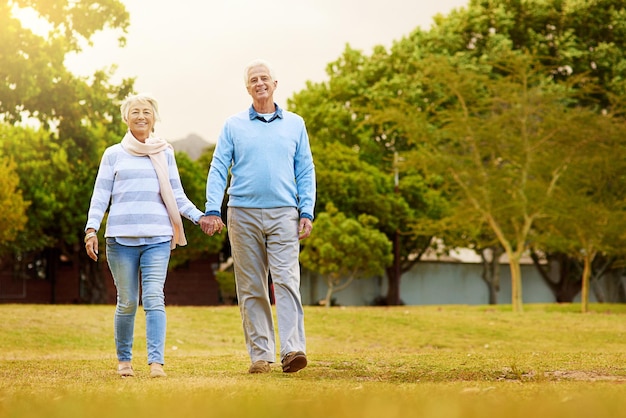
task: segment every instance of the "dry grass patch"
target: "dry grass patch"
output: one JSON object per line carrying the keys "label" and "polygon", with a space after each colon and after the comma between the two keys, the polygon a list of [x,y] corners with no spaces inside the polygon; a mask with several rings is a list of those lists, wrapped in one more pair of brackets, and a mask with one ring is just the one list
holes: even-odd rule
{"label": "dry grass patch", "polygon": [[524,314],[513,314],[507,306],[450,306],[330,308],[306,307],[309,367],[295,374],[283,374],[275,364],[271,375],[247,375],[248,361],[237,307],[168,307],[168,337],[166,351],[166,379],[149,379],[145,356],[145,325],[138,315],[134,354],[135,378],[121,380],[115,373],[112,306],[58,306],[0,305],[0,417],[147,417],[297,417],[388,418],[412,416],[452,418],[495,417],[626,417],[622,404],[626,394],[626,307],[621,305],[594,305],[592,314],[579,314],[579,305],[528,305]]}

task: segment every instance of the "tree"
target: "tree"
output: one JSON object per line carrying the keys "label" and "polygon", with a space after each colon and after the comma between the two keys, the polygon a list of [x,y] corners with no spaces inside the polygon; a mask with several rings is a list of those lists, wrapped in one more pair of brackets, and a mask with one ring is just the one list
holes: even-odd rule
{"label": "tree", "polygon": [[400,280],[401,274],[411,268],[430,245],[431,235],[411,234],[409,226],[419,220],[428,223],[428,219],[438,216],[444,210],[445,200],[433,184],[408,168],[402,170],[403,175],[395,186],[392,174],[384,172],[380,168],[361,159],[359,151],[338,142],[314,143],[312,147],[316,163],[316,173],[318,189],[317,203],[318,213],[330,203],[347,216],[356,220],[363,213],[378,219],[377,228],[385,234],[394,247],[394,261],[386,270],[389,285],[385,303],[391,305],[400,305]]}
{"label": "tree", "polygon": [[[17,235],[24,227],[27,220],[26,213],[29,203],[23,199],[22,194],[18,188],[19,182],[19,177],[16,172],[16,166],[14,161],[2,155],[0,151],[0,205],[3,209],[3,214],[0,218],[0,256],[7,250],[4,243],[13,241]],[[3,137],[9,133],[1,132],[0,137]]]}
{"label": "tree", "polygon": [[[21,121],[24,116],[37,118],[45,127],[50,126],[52,122],[76,123],[86,116],[84,101],[89,98],[84,96],[74,100],[80,83],[64,66],[65,56],[71,52],[79,52],[84,44],[89,44],[94,33],[108,28],[125,33],[129,23],[129,16],[122,2],[118,0],[85,0],[80,2],[67,0],[0,0],[0,38],[4,40],[0,46],[0,112],[6,122],[12,123]],[[20,12],[32,12],[36,18],[36,28],[27,27],[18,17]],[[79,119],[70,118],[69,109],[84,108]],[[120,35],[119,42],[123,45],[126,39]]]}
{"label": "tree", "polygon": [[624,257],[623,242],[626,225],[626,179],[624,175],[626,156],[626,130],[623,126],[623,122],[608,116],[594,116],[576,128],[586,130],[582,133],[589,139],[588,145],[571,165],[556,188],[555,199],[550,208],[549,216],[536,240],[549,252],[556,252],[569,256],[571,265],[576,260],[582,267],[578,280],[582,287],[581,303],[583,313],[588,311],[590,284],[594,262],[597,256],[602,255],[609,261],[616,256]]}
{"label": "tree", "polygon": [[[80,266],[80,274],[86,285],[86,302],[102,302],[104,285],[97,266],[87,259],[82,246],[83,229],[93,181],[103,148],[119,139],[124,130],[119,114],[118,101],[132,90],[133,80],[124,80],[118,87],[109,83],[110,72],[98,71],[91,77],[79,78],[70,73],[64,66],[65,56],[70,52],[78,52],[85,43],[90,43],[93,35],[100,30],[119,30],[124,33],[128,24],[128,13],[119,0],[84,1],[78,2],[66,0],[8,0],[0,3],[0,36],[3,40],[0,51],[0,120],[5,124],[33,123],[37,128],[14,131],[9,141],[2,144],[6,154],[14,159],[20,179],[20,190],[30,203],[27,227],[8,245],[16,257],[23,256],[25,252],[43,253],[51,276],[55,274],[54,267],[62,254]],[[31,11],[38,19],[36,28],[26,26],[18,17],[22,11]]]}
{"label": "tree", "polygon": [[[188,245],[183,247],[179,247],[173,252],[171,257],[170,268],[174,268],[187,262],[211,254],[218,253],[222,247],[226,237],[226,233],[216,234],[210,237],[203,233],[199,226],[195,225],[187,219],[183,219],[185,232],[188,243]],[[203,211],[206,200],[206,181],[207,171],[205,166],[200,162],[193,162],[186,153],[176,152],[176,158],[182,183],[185,192],[191,201],[195,203],[196,207]]]}
{"label": "tree", "polygon": [[[451,148],[457,147],[453,135],[461,134],[460,147],[466,146],[459,108],[475,123],[468,128],[483,138],[495,137],[499,144],[492,153],[496,158],[501,148],[513,155],[519,150],[523,158],[506,160],[491,172],[502,177],[500,186],[512,207],[523,210],[522,223],[505,220],[505,205],[499,227],[512,231],[511,251],[523,250],[528,245],[519,239],[533,235],[532,226],[545,215],[546,199],[553,197],[554,187],[566,167],[539,175],[546,187],[541,194],[534,170],[525,171],[530,177],[510,175],[510,166],[537,165],[535,157],[548,158],[544,149],[536,153],[515,138],[539,138],[543,129],[557,136],[548,138],[552,143],[565,145],[566,158],[574,158],[567,136],[571,136],[567,124],[577,125],[590,114],[580,108],[620,113],[626,89],[623,45],[626,41],[626,25],[622,17],[626,7],[621,0],[602,0],[591,2],[566,2],[559,0],[472,0],[467,7],[436,18],[434,26],[427,32],[417,28],[409,36],[394,43],[389,52],[378,45],[369,57],[347,46],[341,57],[327,66],[328,83],[307,83],[307,89],[295,95],[288,105],[306,118],[313,143],[340,142],[358,154],[359,160],[372,165],[383,173],[393,173],[395,153],[407,163],[399,165],[399,194],[404,197],[407,174],[413,171],[432,194],[439,196],[438,204],[416,217],[403,218],[403,224],[412,226],[400,231],[399,237],[423,238],[418,245],[404,244],[397,246],[414,261],[431,242],[428,225],[444,216],[450,226],[452,203],[478,181],[467,179],[460,182],[443,184],[432,169],[415,169],[416,154],[439,155],[427,152],[434,138],[442,139]],[[484,216],[478,222],[488,229],[467,233],[442,229],[437,232],[451,242],[458,236],[467,238],[467,244],[479,250],[490,246],[498,232]],[[381,220],[381,228],[394,243],[398,232]],[[521,308],[521,280],[515,280],[516,308]],[[398,284],[393,268],[388,274],[391,290]],[[516,72],[513,57],[517,56],[522,69]],[[491,145],[484,138],[480,144],[486,150]],[[518,184],[530,187],[521,194]],[[555,150],[553,161],[561,161]],[[506,136],[512,139],[507,151]]]}
{"label": "tree", "polygon": [[[438,179],[422,177],[421,173],[402,163],[402,153],[406,148],[406,138],[403,133],[389,129],[374,118],[377,107],[384,105],[383,99],[390,89],[388,83],[376,89],[376,84],[394,75],[394,68],[387,65],[383,47],[378,48],[370,61],[359,52],[347,46],[342,58],[326,67],[330,77],[329,83],[315,84],[309,83],[307,90],[297,93],[289,102],[289,107],[302,115],[306,120],[316,160],[322,162],[318,166],[318,190],[320,194],[327,189],[328,197],[318,195],[319,208],[331,200],[341,211],[354,218],[363,212],[379,218],[379,227],[394,245],[394,264],[387,269],[388,289],[385,303],[391,305],[400,304],[400,275],[413,266],[430,245],[432,236],[411,234],[409,225],[419,221],[428,222],[432,216],[438,216],[445,205],[445,197],[437,189]],[[331,158],[343,152],[344,156],[340,164]],[[323,171],[327,166],[329,170],[327,185]],[[364,182],[376,186],[375,190],[371,187],[362,188]],[[364,180],[374,173],[377,181]],[[340,150],[335,150],[340,142],[344,148]]]}
{"label": "tree", "polygon": [[322,274],[328,287],[324,302],[326,307],[330,307],[333,294],[348,287],[354,279],[369,277],[382,274],[392,261],[391,244],[385,235],[373,227],[377,221],[374,217],[362,214],[356,219],[350,218],[338,211],[332,204],[328,204],[325,211],[316,218],[315,227],[311,235],[303,245],[300,259],[303,266],[309,270]]}
{"label": "tree", "polygon": [[[585,127],[592,113],[583,109],[568,106],[569,92],[565,89],[545,82],[544,72],[531,55],[514,53],[498,64],[505,76],[493,79],[467,69],[457,67],[456,76],[450,77],[449,63],[438,60],[432,63],[429,79],[436,89],[447,91],[454,100],[446,109],[436,113],[439,127],[422,151],[427,161],[435,161],[441,172],[447,174],[462,192],[467,206],[472,208],[489,226],[508,255],[511,273],[513,310],[517,312],[523,311],[520,258],[528,248],[528,241],[534,222],[548,214],[548,209],[554,200],[554,191],[562,176],[583,145],[590,141]],[[440,74],[447,74],[444,80]]]}
{"label": "tree", "polygon": [[623,45],[626,41],[626,23],[623,18],[626,6],[622,0],[571,1],[555,0],[471,0],[466,8],[454,11],[447,16],[437,17],[431,31],[426,35],[417,28],[404,42],[420,47],[423,54],[442,54],[448,56],[462,54],[478,59],[496,54],[501,50],[510,50],[528,52],[534,55],[547,70],[549,75],[556,81],[564,81],[578,76],[576,87],[586,93],[579,96],[580,104],[600,108],[614,107],[615,112],[623,113],[623,106],[614,100],[622,101],[626,91]]}
{"label": "tree", "polygon": [[[435,116],[437,112],[454,104],[454,95],[449,95],[449,90],[429,88],[428,77],[424,76],[427,66],[433,63],[428,57],[437,56],[466,66],[494,78],[510,73],[507,67],[494,65],[511,51],[530,51],[548,81],[574,86],[575,94],[568,94],[567,107],[584,105],[621,112],[624,87],[623,49],[618,46],[624,41],[623,21],[620,17],[624,12],[624,3],[620,1],[576,2],[548,1],[471,1],[468,7],[436,19],[434,28],[426,33],[417,29],[407,38],[393,45],[388,63],[395,68],[394,76],[377,84],[390,86],[388,92],[397,94],[395,99],[389,96],[383,111],[378,112],[378,119],[389,124],[394,121],[397,130],[415,138],[415,146],[441,127],[442,119]],[[443,78],[455,78],[455,74],[445,74],[446,68],[436,67]],[[479,92],[482,87],[478,82],[475,92]],[[558,88],[557,84],[545,87]]]}
{"label": "tree", "polygon": [[0,153],[7,155],[15,162],[15,171],[20,178],[18,192],[30,202],[28,214],[28,227],[19,233],[19,238],[11,243],[12,249],[19,252],[26,252],[54,245],[59,231],[68,218],[62,215],[68,201],[72,202],[73,196],[65,193],[71,183],[75,181],[72,177],[71,167],[67,159],[67,154],[54,140],[48,132],[31,128],[11,127],[2,123],[3,137]]}

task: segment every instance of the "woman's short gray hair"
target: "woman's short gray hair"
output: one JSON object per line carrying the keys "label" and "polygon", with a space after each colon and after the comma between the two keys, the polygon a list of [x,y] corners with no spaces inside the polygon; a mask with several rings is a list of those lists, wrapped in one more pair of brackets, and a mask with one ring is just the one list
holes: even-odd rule
{"label": "woman's short gray hair", "polygon": [[158,103],[156,99],[149,94],[145,93],[141,93],[137,94],[131,94],[126,97],[123,101],[120,108],[122,117],[124,122],[127,123],[130,110],[131,106],[136,103],[148,104],[152,107],[156,121],[160,120],[158,109]]}
{"label": "woman's short gray hair", "polygon": [[251,68],[258,66],[262,66],[266,68],[269,72],[272,79],[274,82],[276,79],[275,72],[272,65],[268,61],[261,59],[255,59],[247,64],[244,70],[244,83],[247,88],[248,84],[248,74]]}

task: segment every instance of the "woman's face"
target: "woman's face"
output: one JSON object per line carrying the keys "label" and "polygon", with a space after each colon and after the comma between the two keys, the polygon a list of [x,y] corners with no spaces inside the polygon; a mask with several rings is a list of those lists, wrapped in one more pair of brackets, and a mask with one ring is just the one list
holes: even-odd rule
{"label": "woman's face", "polygon": [[131,105],[129,109],[128,119],[127,123],[131,132],[135,138],[143,142],[149,137],[153,129],[155,122],[155,117],[153,107],[148,103],[144,103],[136,102]]}

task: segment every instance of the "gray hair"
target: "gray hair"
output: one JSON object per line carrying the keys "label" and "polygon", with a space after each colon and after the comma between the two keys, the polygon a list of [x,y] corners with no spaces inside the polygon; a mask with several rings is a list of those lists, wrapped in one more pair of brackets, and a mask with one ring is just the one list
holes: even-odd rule
{"label": "gray hair", "polygon": [[148,104],[152,107],[156,121],[160,120],[158,109],[158,102],[150,94],[144,93],[140,93],[138,94],[131,94],[126,97],[123,101],[120,108],[122,117],[124,122],[128,123],[128,118],[131,106],[136,103]]}
{"label": "gray hair", "polygon": [[256,59],[248,63],[244,69],[244,83],[247,88],[248,84],[248,74],[251,68],[258,66],[263,66],[268,70],[273,81],[277,81],[276,80],[275,72],[272,65],[268,61],[261,59]]}

